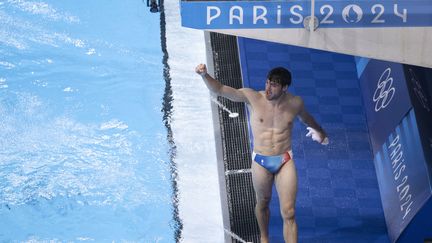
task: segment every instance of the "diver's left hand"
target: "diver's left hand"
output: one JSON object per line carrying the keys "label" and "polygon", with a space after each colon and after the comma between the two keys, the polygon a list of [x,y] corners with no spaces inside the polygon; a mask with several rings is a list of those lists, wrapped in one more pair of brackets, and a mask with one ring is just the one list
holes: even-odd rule
{"label": "diver's left hand", "polygon": [[315,141],[323,145],[327,145],[329,144],[329,140],[328,137],[324,137],[324,135],[313,128],[311,127],[307,127],[308,133],[306,135],[307,137],[311,137],[313,141]]}

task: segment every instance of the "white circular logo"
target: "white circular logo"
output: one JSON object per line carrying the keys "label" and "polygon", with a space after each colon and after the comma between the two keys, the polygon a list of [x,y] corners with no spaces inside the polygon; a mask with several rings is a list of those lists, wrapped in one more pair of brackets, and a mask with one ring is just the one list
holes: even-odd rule
{"label": "white circular logo", "polygon": [[393,79],[394,78],[390,77],[391,69],[387,68],[381,75],[378,81],[376,90],[375,91],[373,96],[373,100],[375,103],[375,111],[377,112],[382,109],[387,107],[391,101],[394,96],[395,92],[395,88],[391,86],[393,83]]}
{"label": "white circular logo", "polygon": [[350,4],[345,7],[342,12],[342,16],[343,20],[347,23],[357,23],[361,20],[363,16],[363,12],[361,8],[357,5],[353,4]]}

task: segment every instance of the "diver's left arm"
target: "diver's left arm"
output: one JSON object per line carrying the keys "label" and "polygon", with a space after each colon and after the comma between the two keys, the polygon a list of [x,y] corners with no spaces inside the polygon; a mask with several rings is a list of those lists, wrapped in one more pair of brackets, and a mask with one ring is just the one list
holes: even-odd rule
{"label": "diver's left arm", "polygon": [[316,141],[321,144],[326,145],[328,144],[328,138],[326,133],[324,129],[320,126],[309,112],[305,109],[303,100],[300,99],[300,109],[298,115],[300,119],[307,127],[308,133],[306,136],[310,136],[314,141]]}

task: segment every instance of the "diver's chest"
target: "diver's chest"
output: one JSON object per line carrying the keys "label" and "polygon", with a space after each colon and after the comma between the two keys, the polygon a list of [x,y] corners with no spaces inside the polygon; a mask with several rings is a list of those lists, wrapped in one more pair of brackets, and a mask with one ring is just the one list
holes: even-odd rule
{"label": "diver's chest", "polygon": [[255,115],[255,121],[263,125],[272,126],[283,126],[293,121],[295,116],[293,112],[289,110],[285,109],[269,108],[265,109],[263,106],[263,109],[256,110]]}

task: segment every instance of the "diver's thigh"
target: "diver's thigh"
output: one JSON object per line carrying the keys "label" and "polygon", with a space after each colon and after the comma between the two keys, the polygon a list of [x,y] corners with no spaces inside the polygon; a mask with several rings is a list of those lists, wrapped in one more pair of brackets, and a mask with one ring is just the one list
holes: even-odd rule
{"label": "diver's thigh", "polygon": [[290,204],[295,205],[296,196],[297,192],[297,175],[295,165],[293,159],[285,164],[283,166],[275,176],[275,183],[279,198],[281,204]]}
{"label": "diver's thigh", "polygon": [[257,162],[252,162],[251,170],[252,172],[252,179],[255,192],[259,198],[267,198],[271,197],[273,181],[274,181],[274,176],[264,168],[256,163]]}

